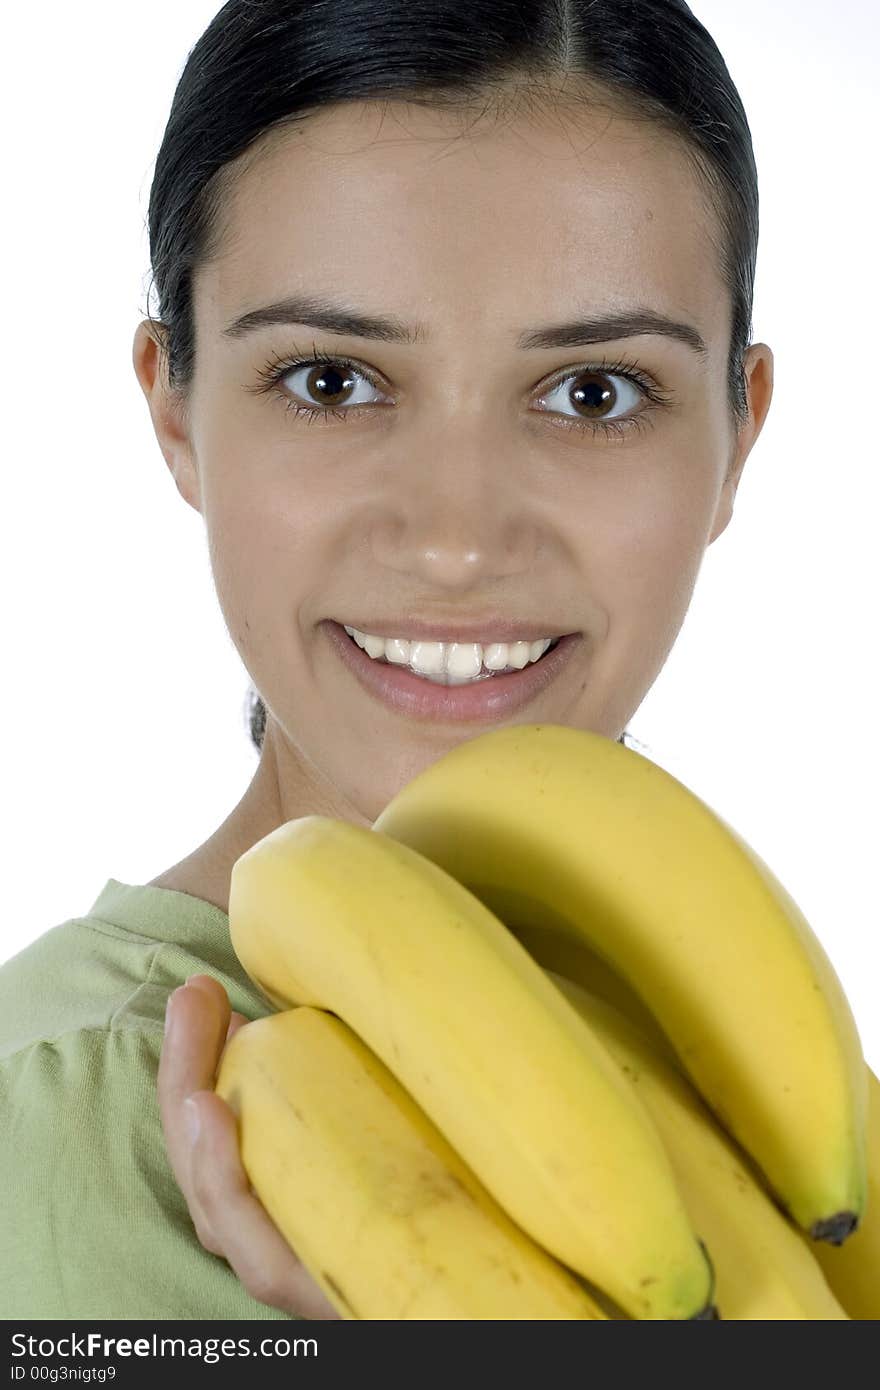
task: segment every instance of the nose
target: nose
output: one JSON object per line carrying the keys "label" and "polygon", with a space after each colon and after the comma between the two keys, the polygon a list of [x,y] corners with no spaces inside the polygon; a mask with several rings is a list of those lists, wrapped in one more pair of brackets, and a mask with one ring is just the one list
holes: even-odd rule
{"label": "nose", "polygon": [[495,580],[514,578],[533,570],[538,545],[537,520],[520,476],[516,474],[511,452],[495,441],[474,439],[475,431],[442,430],[442,437],[420,439],[404,458],[387,468],[385,489],[375,511],[370,536],[373,559],[380,566],[416,580],[421,591],[435,593],[488,587]]}

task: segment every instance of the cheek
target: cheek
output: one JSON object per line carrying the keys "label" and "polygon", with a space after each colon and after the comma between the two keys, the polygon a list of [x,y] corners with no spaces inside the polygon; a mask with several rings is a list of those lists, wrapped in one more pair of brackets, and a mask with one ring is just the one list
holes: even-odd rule
{"label": "cheek", "polygon": [[276,497],[272,506],[265,498],[239,486],[225,489],[216,485],[206,500],[205,519],[210,563],[218,601],[228,629],[246,665],[255,645],[265,644],[281,626],[291,623],[298,607],[297,572],[303,558],[294,523]]}
{"label": "cheek", "polygon": [[595,565],[598,589],[615,626],[626,625],[629,629],[650,635],[650,643],[671,643],[687,611],[705,551],[711,508],[709,489],[692,478],[692,487],[674,487],[667,473],[666,484],[644,491],[611,528],[598,528],[590,552],[591,563]]}

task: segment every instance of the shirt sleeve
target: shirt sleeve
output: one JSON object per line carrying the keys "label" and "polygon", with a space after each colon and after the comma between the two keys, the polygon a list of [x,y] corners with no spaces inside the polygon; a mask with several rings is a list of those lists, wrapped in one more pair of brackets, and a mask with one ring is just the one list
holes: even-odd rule
{"label": "shirt sleeve", "polygon": [[167,1157],[156,1086],[163,1030],[142,1027],[123,1029],[83,1029],[32,1044],[0,1062],[0,1178],[3,1252],[0,1262],[0,1315],[5,1319],[59,1320],[108,1319],[300,1320],[253,1299],[226,1261],[202,1248]]}

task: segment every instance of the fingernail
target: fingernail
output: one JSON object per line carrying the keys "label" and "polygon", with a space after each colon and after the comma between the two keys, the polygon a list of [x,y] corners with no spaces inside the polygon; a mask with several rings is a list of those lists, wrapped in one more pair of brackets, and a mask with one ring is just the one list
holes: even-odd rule
{"label": "fingernail", "polygon": [[166,1006],[164,1022],[164,1027],[166,1032],[168,1031],[171,1019],[171,1005],[175,991],[172,991],[168,996],[166,1002]]}
{"label": "fingernail", "polygon": [[185,1120],[187,1128],[189,1140],[193,1144],[197,1141],[200,1129],[200,1118],[197,1106],[195,1102],[192,1098],[187,1098],[184,1107]]}

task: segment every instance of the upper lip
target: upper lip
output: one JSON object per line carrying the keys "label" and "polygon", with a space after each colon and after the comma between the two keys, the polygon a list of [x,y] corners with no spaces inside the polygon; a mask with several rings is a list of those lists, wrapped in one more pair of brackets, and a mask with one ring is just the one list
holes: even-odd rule
{"label": "upper lip", "polygon": [[359,631],[387,638],[415,638],[425,641],[442,642],[451,639],[461,642],[485,645],[494,642],[534,641],[546,638],[569,635],[550,624],[542,625],[531,622],[515,622],[500,615],[496,617],[488,616],[467,622],[460,618],[452,617],[441,622],[420,621],[409,617],[399,620],[372,620],[364,621],[347,619],[339,625],[355,628]]}

